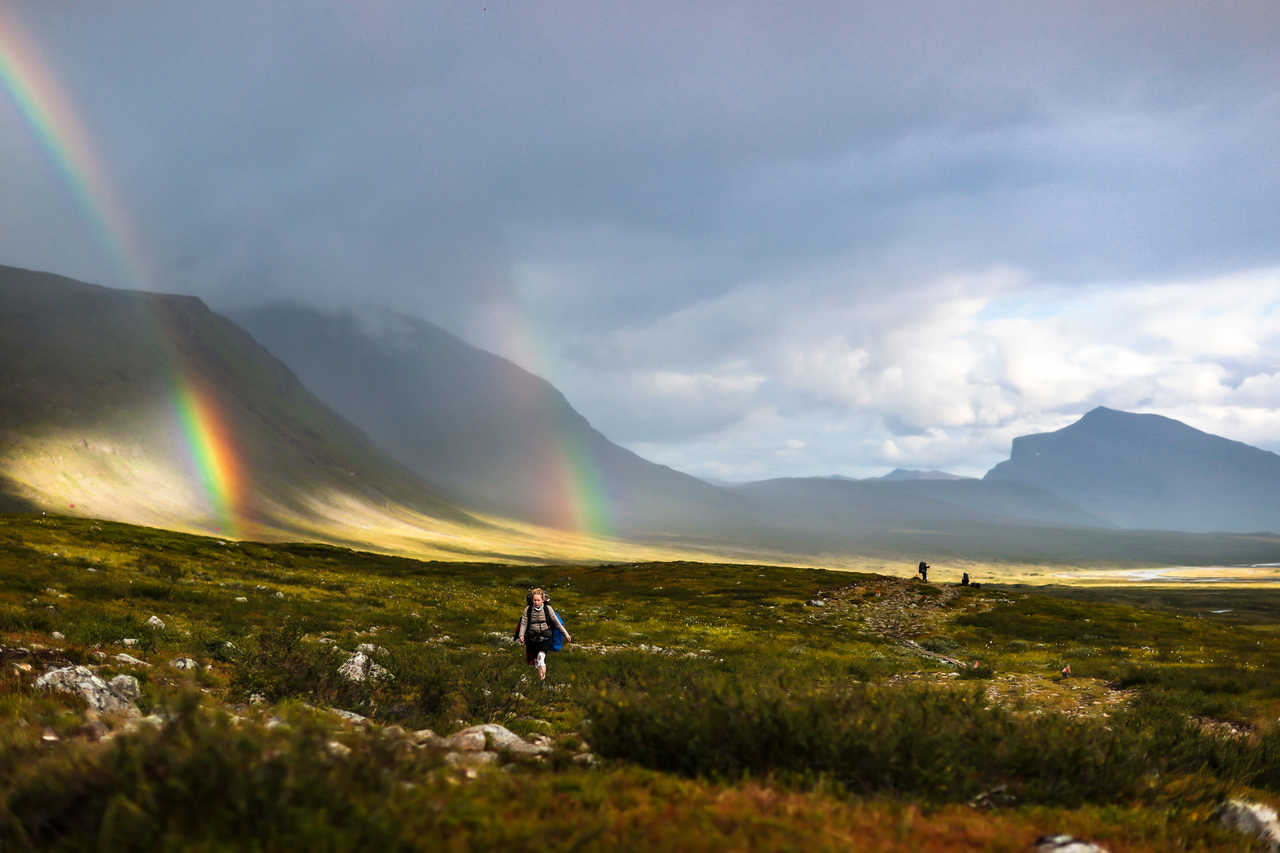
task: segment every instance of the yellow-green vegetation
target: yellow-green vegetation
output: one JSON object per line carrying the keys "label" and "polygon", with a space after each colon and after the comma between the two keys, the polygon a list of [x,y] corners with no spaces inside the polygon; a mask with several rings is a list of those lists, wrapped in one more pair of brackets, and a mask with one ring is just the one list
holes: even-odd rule
{"label": "yellow-green vegetation", "polygon": [[[1073,833],[1117,850],[1250,849],[1211,819],[1216,805],[1232,794],[1274,804],[1280,797],[1280,595],[1268,590],[1051,590],[929,583],[870,573],[685,562],[537,566],[423,561],[320,545],[245,543],[74,518],[0,517],[0,849],[683,849],[1026,850],[1039,833]],[[418,729],[446,734],[485,721],[551,742],[544,757],[479,770],[457,766]],[[74,664],[96,667],[100,676],[134,675],[142,686],[137,706],[155,725],[88,713],[82,699],[34,687],[45,669]],[[545,586],[575,636],[540,683],[511,637],[527,588]],[[393,678],[351,683],[337,669],[361,643]],[[331,713],[335,708],[369,718],[357,725]],[[169,666],[179,656],[199,662],[191,672]]]}

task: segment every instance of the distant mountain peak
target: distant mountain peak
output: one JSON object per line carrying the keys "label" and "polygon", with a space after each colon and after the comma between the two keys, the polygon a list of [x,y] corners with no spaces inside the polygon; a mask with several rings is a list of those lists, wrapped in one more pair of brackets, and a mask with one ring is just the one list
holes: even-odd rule
{"label": "distant mountain peak", "polygon": [[936,470],[925,470],[896,468],[887,474],[875,479],[888,481],[929,480],[960,480],[969,478],[947,472]]}
{"label": "distant mountain peak", "polygon": [[1098,406],[1077,421],[1057,431],[1014,438],[1009,459],[990,469],[985,479],[1019,482],[1051,491],[1122,527],[1172,530],[1254,532],[1280,530],[1280,455],[1206,432],[1158,414],[1125,412]]}

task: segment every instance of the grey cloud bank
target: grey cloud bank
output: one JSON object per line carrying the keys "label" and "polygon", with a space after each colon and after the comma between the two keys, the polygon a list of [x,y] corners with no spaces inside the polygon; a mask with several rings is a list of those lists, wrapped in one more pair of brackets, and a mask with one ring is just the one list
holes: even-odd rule
{"label": "grey cloud bank", "polygon": [[7,89],[0,96],[0,188],[8,201],[0,209],[0,260],[111,284],[196,293],[225,308],[283,296],[322,306],[381,305],[429,318],[548,377],[601,431],[652,459],[701,475],[732,479],[824,473],[874,475],[898,465],[979,473],[1006,455],[1012,435],[1062,426],[1096,404],[1157,412],[1257,445],[1280,450],[1280,165],[1280,17],[1272,3],[898,4],[516,4],[226,3],[210,8],[158,3],[9,3],[5,8],[67,93],[118,190],[153,269],[149,282],[126,281]]}

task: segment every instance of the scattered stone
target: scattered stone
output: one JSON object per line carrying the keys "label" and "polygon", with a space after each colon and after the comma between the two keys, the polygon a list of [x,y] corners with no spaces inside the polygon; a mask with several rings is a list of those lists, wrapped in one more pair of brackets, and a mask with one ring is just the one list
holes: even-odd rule
{"label": "scattered stone", "polygon": [[194,670],[198,669],[198,662],[188,657],[180,657],[174,659],[169,662],[169,666],[175,669],[182,671]]}
{"label": "scattered stone", "polygon": [[236,596],[234,600],[240,603],[246,603],[248,600],[248,598],[244,596]]}
{"label": "scattered stone", "polygon": [[375,663],[364,652],[357,652],[338,668],[338,674],[353,682],[392,680],[394,676],[385,668]]}
{"label": "scattered stone", "polygon": [[165,630],[165,623],[158,617],[152,614],[146,622],[146,625],[151,628],[157,630]]}
{"label": "scattered stone", "polygon": [[274,594],[275,599],[282,599],[285,597],[283,591],[277,590]]}
{"label": "scattered stone", "polygon": [[25,673],[29,673],[33,670],[31,664],[24,662],[14,662],[11,666],[15,672]]}
{"label": "scattered stone", "polygon": [[1055,835],[1053,836],[1043,836],[1036,839],[1035,853],[1109,853],[1106,849],[1090,842],[1079,840],[1069,835]]}
{"label": "scattered stone", "polygon": [[108,682],[111,691],[117,695],[126,699],[131,703],[136,701],[140,697],[141,693],[139,682],[134,676],[121,674],[114,677]]}
{"label": "scattered stone", "polygon": [[141,717],[128,720],[121,729],[124,733],[133,733],[144,727],[158,729],[163,727],[165,723],[164,719],[158,715],[154,714],[145,717]]}
{"label": "scattered stone", "polygon": [[119,644],[128,647],[135,647],[139,645],[139,639],[135,638],[124,638],[119,641]]}
{"label": "scattered stone", "polygon": [[599,763],[598,758],[593,754],[589,752],[583,752],[574,755],[571,760],[575,764],[587,767],[596,767]]}
{"label": "scattered stone", "polygon": [[62,632],[54,630],[50,635],[52,639],[57,640],[65,640],[65,636]]}
{"label": "scattered stone", "polygon": [[248,698],[248,703],[251,705],[259,705],[267,703],[267,697],[260,693],[255,692],[250,694]]}
{"label": "scattered stone", "polygon": [[825,607],[827,603],[823,600],[819,599],[813,599],[808,602],[808,606],[819,607]]}
{"label": "scattered stone", "polygon": [[1280,850],[1280,819],[1273,808],[1257,803],[1239,799],[1232,799],[1222,805],[1217,812],[1224,825],[1237,832],[1251,836],[1269,847],[1274,852]]}
{"label": "scattered stone", "polygon": [[41,740],[46,743],[55,743],[60,740],[59,736],[50,728],[45,727]]}
{"label": "scattered stone", "polygon": [[1000,806],[1009,806],[1015,803],[1015,798],[1008,793],[1007,785],[1001,784],[989,790],[980,793],[969,800],[968,805],[972,808],[994,808]]}
{"label": "scattered stone", "polygon": [[428,748],[447,748],[447,741],[439,736],[432,729],[422,729],[414,732],[412,736],[415,742],[419,747]]}
{"label": "scattered stone", "polygon": [[446,763],[453,767],[466,768],[475,768],[496,765],[499,760],[499,756],[496,752],[486,751],[462,751],[460,752],[450,752],[445,755],[444,759]]}
{"label": "scattered stone", "polygon": [[463,752],[475,752],[484,751],[487,745],[487,739],[484,732],[475,730],[479,727],[474,727],[453,734],[446,739],[447,749]]}
{"label": "scattered stone", "polygon": [[[475,743],[474,736],[478,734],[481,739],[479,749],[486,749],[510,755],[529,756],[546,755],[552,751],[549,747],[532,744],[500,725],[490,723],[472,726],[453,735],[450,739],[451,743],[458,744],[462,743],[465,737],[467,743]],[[454,745],[453,749],[467,749],[472,747]]]}
{"label": "scattered stone", "polygon": [[350,747],[336,740],[330,740],[327,744],[327,749],[330,755],[340,758],[344,758],[350,755],[352,751]]}
{"label": "scattered stone", "polygon": [[127,665],[134,666],[150,667],[151,664],[125,653],[119,653],[113,657],[113,659]]}
{"label": "scattered stone", "polygon": [[383,728],[380,733],[384,738],[393,739],[402,739],[406,736],[406,732],[402,726],[392,724]]}
{"label": "scattered stone", "polygon": [[93,710],[101,712],[118,712],[136,715],[137,710],[133,703],[140,693],[136,679],[131,676],[118,676],[108,683],[84,666],[69,666],[50,670],[36,680],[35,687],[81,695]]}
{"label": "scattered stone", "polygon": [[368,723],[368,719],[361,715],[348,711],[330,707],[328,711],[338,717],[349,723],[360,725],[364,725]]}
{"label": "scattered stone", "polygon": [[332,645],[336,643],[335,639],[328,637],[319,637],[316,641],[320,644],[328,645]]}
{"label": "scattered stone", "polygon": [[387,650],[383,647],[368,643],[362,643],[357,646],[357,652],[363,653],[368,655],[379,654],[387,654]]}

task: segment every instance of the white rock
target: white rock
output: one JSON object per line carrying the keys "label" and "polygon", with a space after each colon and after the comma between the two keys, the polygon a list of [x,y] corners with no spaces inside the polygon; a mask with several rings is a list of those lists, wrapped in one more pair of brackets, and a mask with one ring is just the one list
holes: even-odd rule
{"label": "white rock", "polygon": [[233,600],[240,603],[244,603],[248,601],[247,597],[243,596],[238,596]]}
{"label": "white rock", "polygon": [[267,697],[260,693],[255,692],[250,694],[248,698],[248,703],[251,705],[259,705],[267,703]]}
{"label": "white rock", "polygon": [[113,693],[132,702],[139,698],[141,694],[140,686],[138,681],[134,676],[121,674],[114,677],[107,683]]}
{"label": "white rock", "polygon": [[188,657],[181,657],[173,659],[169,662],[169,666],[178,670],[185,671],[198,669],[198,662]]}
{"label": "white rock", "polygon": [[1273,851],[1280,850],[1280,821],[1274,809],[1258,803],[1237,799],[1233,799],[1221,806],[1219,812],[1221,820],[1227,827],[1244,834],[1252,836],[1267,845]]}
{"label": "white rock", "polygon": [[338,668],[338,673],[352,682],[391,680],[395,677],[383,667],[375,663],[364,652],[357,652]]}
{"label": "white rock", "polygon": [[350,747],[336,740],[330,740],[327,744],[328,752],[335,757],[344,758],[350,755],[351,751]]}
{"label": "white rock", "polygon": [[498,764],[499,757],[496,752],[486,751],[466,751],[464,752],[450,752],[445,755],[444,759],[447,764],[454,767],[473,768]]}
{"label": "white rock", "polygon": [[350,711],[334,708],[328,708],[330,712],[347,722],[354,724],[361,725],[367,724],[368,718]]}
{"label": "white rock", "polygon": [[148,716],[132,719],[126,722],[121,730],[127,733],[131,733],[136,731],[145,726],[146,727],[158,729],[164,726],[164,719],[158,715],[153,714]]}
{"label": "white rock", "polygon": [[383,647],[368,643],[362,643],[357,646],[357,651],[368,655],[379,654],[386,654],[387,650]]}
{"label": "white rock", "polygon": [[134,647],[138,646],[139,642],[138,638],[124,638],[119,641],[122,646],[129,647]]}
{"label": "white rock", "polygon": [[158,617],[152,614],[146,622],[147,626],[156,630],[165,630],[165,623]]}
{"label": "white rock", "polygon": [[56,631],[51,632],[51,638],[55,640],[64,640],[65,636],[62,632],[54,630]]}
{"label": "white rock", "polygon": [[150,664],[133,656],[126,653],[118,653],[113,659],[122,663],[133,666],[151,667]]}
{"label": "white rock", "polygon": [[1106,849],[1088,842],[1076,839],[1069,835],[1055,835],[1053,836],[1042,836],[1036,840],[1035,853],[1109,853]]}
{"label": "white rock", "polygon": [[278,599],[282,599],[285,597],[283,592],[279,590],[274,592],[274,597]]}
{"label": "white rock", "polygon": [[[551,753],[550,747],[530,743],[501,725],[489,723],[469,727],[452,736],[451,741],[476,734],[481,735],[484,739],[481,748],[486,748],[495,752],[531,756]],[[453,749],[466,749],[462,746],[454,746]]]}
{"label": "white rock", "polygon": [[808,602],[809,606],[820,607],[826,607],[826,602],[821,599],[813,599]]}
{"label": "white rock", "polygon": [[140,693],[136,679],[130,676],[118,676],[109,684],[84,666],[70,666],[50,670],[36,680],[36,687],[81,695],[94,711],[138,713],[133,703]]}
{"label": "white rock", "polygon": [[461,752],[477,752],[485,750],[487,742],[484,732],[468,729],[453,734],[446,739],[446,744],[449,749]]}
{"label": "white rock", "polygon": [[445,748],[447,745],[445,739],[440,737],[432,729],[423,729],[413,732],[412,737],[417,744],[422,747],[432,747]]}

